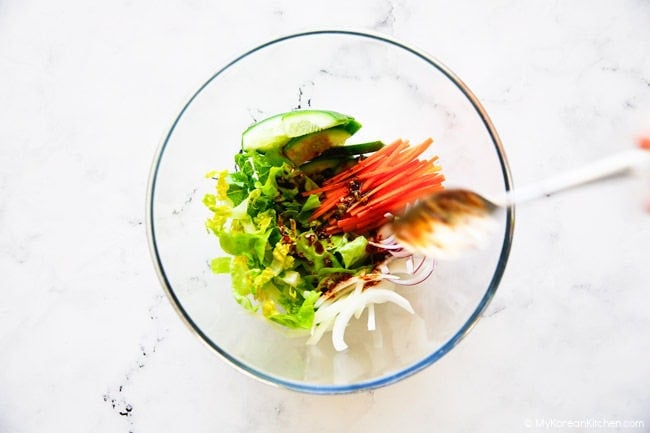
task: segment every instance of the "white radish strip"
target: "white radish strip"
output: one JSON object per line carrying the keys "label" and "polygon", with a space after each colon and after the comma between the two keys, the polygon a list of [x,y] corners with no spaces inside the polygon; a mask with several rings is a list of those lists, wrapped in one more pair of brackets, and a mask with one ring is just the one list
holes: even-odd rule
{"label": "white radish strip", "polygon": [[371,282],[380,281],[383,279],[383,274],[376,272],[360,277],[352,277],[340,283],[328,292],[328,297],[322,297],[315,303],[315,307],[318,307],[322,303],[321,299],[333,299],[341,297],[348,292],[354,284],[354,291],[361,291],[365,285]]}
{"label": "white radish strip", "polygon": [[375,313],[375,304],[369,304],[368,307],[368,324],[367,326],[369,331],[373,331],[376,330]]}
{"label": "white radish strip", "polygon": [[311,336],[307,339],[306,344],[311,345],[316,345],[320,340],[325,333],[332,328],[334,321],[334,317],[327,323],[322,323],[317,326],[313,327],[311,332]]}
{"label": "white radish strip", "polygon": [[341,283],[333,288],[331,292],[328,292],[328,296],[321,296],[314,304],[315,308],[319,309],[325,302],[329,301],[333,301],[333,295],[339,292],[342,292],[352,286],[355,282],[353,278],[351,278]]}
{"label": "white radish strip", "polygon": [[336,318],[345,308],[350,299],[355,294],[353,292],[346,297],[341,297],[335,301],[329,300],[316,310],[312,327],[310,333],[311,335],[305,344],[312,345],[317,344],[325,333],[332,330],[333,325]]}
{"label": "white radish strip", "polygon": [[343,296],[351,287],[356,285],[360,280],[361,282],[365,281],[358,277],[351,277],[337,284],[332,290],[328,292],[328,296],[322,296],[316,301],[314,307],[319,308],[327,299],[333,299],[335,295],[338,297]]}
{"label": "white radish strip", "polygon": [[408,300],[391,290],[383,289],[371,289],[363,292],[357,296],[350,299],[349,305],[346,306],[346,309],[339,314],[336,319],[332,331],[332,339],[334,347],[337,351],[343,351],[348,347],[344,340],[344,333],[349,322],[357,309],[363,306],[373,303],[379,303],[390,302],[394,303],[412,314],[414,311]]}
{"label": "white radish strip", "polygon": [[317,309],[315,313],[312,327],[310,333],[311,335],[306,344],[313,345],[317,344],[325,333],[331,330],[335,319],[345,308],[350,298],[354,293],[354,292],[346,297],[341,297],[335,301],[331,300],[327,300]]}
{"label": "white radish strip", "polygon": [[[364,283],[365,282],[361,281],[356,285],[354,295],[359,295],[363,291]],[[363,312],[365,305],[357,309],[357,310],[354,315],[356,319],[359,319],[361,315]]]}
{"label": "white radish strip", "polygon": [[306,343],[310,345],[314,345],[318,343],[322,337],[327,331],[331,330],[335,319],[345,305],[339,302],[334,304],[330,304],[325,307],[323,307],[316,312],[313,325],[311,331],[311,335]]}
{"label": "white radish strip", "polygon": [[340,301],[330,303],[321,307],[315,312],[314,319],[314,325],[318,325],[327,322],[336,317],[336,315],[340,313],[345,306],[345,299],[338,300]]}

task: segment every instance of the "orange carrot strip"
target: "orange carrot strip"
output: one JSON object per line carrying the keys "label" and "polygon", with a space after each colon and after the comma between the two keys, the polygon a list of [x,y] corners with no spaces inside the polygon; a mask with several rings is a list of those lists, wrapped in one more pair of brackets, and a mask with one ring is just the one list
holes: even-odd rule
{"label": "orange carrot strip", "polygon": [[368,179],[364,181],[361,190],[363,192],[368,191],[371,187],[376,188],[376,185],[382,185],[387,181],[395,177],[396,174],[403,174],[407,170],[414,168],[418,163],[417,159],[403,164],[395,165],[389,169],[382,172],[378,172],[368,177]]}
{"label": "orange carrot strip", "polygon": [[314,220],[321,216],[334,207],[341,198],[344,197],[344,194],[336,194],[326,198],[326,199],[316,210],[310,217],[310,220]]}
{"label": "orange carrot strip", "polygon": [[[407,146],[402,148],[399,153],[392,155],[391,154],[392,158],[386,158],[382,163],[381,168],[398,166],[416,158],[428,148],[433,141],[430,137],[422,143],[416,146],[410,148]],[[376,174],[372,172],[367,174],[371,176]]]}
{"label": "orange carrot strip", "polygon": [[[319,188],[310,192],[324,195],[320,206],[312,216],[312,220],[321,217],[330,218],[324,229],[327,233],[352,232],[363,233],[377,228],[387,222],[386,214],[396,214],[405,209],[409,203],[413,203],[425,196],[443,189],[444,176],[440,173],[441,168],[435,164],[438,158],[436,156],[423,160],[418,159],[434,141],[429,138],[418,145],[411,147],[407,141],[398,140],[386,146],[350,168],[329,179]],[[359,181],[359,192],[363,194],[363,199],[354,201],[341,218],[336,219],[332,218],[339,203],[345,202],[352,192],[349,185],[352,180]]]}
{"label": "orange carrot strip", "polygon": [[313,194],[319,194],[323,193],[330,192],[340,187],[340,184],[336,183],[337,184],[328,184],[318,188],[307,191],[304,192],[303,195],[306,196]]}
{"label": "orange carrot strip", "polygon": [[420,161],[415,160],[398,166],[393,170],[387,173],[387,175],[382,177],[382,181],[368,193],[371,194],[379,189],[384,188],[393,183],[401,182],[402,178],[414,176],[416,174],[421,163]]}
{"label": "orange carrot strip", "polygon": [[433,142],[429,139],[412,149],[406,150],[395,157],[391,159],[386,159],[382,164],[377,166],[374,170],[362,173],[359,177],[361,179],[368,179],[364,184],[364,188],[367,189],[379,182],[378,178],[390,176],[392,173],[402,169],[401,167],[409,162],[416,161],[418,156]]}
{"label": "orange carrot strip", "polygon": [[345,179],[353,177],[353,175],[373,164],[380,162],[385,156],[402,147],[404,143],[401,139],[396,141],[387,146],[384,147],[358,163],[352,167],[327,180],[324,184],[336,183]]}
{"label": "orange carrot strip", "polygon": [[395,184],[399,185],[403,181],[404,177],[412,178],[412,181],[406,181],[407,183],[417,181],[417,177],[423,176],[430,172],[433,172],[431,164],[426,161],[415,160],[397,168],[396,172],[391,172],[384,176],[378,180],[379,186],[372,185],[374,188],[368,194],[374,193],[377,189],[381,188],[383,189],[388,188],[392,185]]}
{"label": "orange carrot strip", "polygon": [[382,157],[374,167],[369,166],[365,168],[361,174],[360,172],[360,177],[364,177],[366,178],[372,175],[373,172],[385,170],[387,167],[391,167],[395,165],[395,161],[397,161],[402,153],[407,149],[409,145],[408,141],[401,141],[399,146],[396,146],[393,150]]}
{"label": "orange carrot strip", "polygon": [[407,194],[410,190],[409,196],[415,195],[417,191],[417,196],[422,197],[428,193],[437,191],[441,185],[441,180],[435,176],[429,176],[425,177],[421,177],[417,183],[406,184],[401,187],[393,189],[375,197],[367,203],[363,211],[357,213],[360,217],[371,211],[373,207],[378,205],[385,201],[394,197],[398,197],[406,192]]}

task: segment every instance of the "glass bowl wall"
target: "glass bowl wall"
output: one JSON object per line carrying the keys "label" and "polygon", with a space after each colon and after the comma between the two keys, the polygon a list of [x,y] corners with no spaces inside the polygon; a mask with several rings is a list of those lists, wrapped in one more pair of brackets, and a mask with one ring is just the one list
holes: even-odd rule
{"label": "glass bowl wall", "polygon": [[333,30],[301,33],[274,40],[247,52],[214,74],[192,97],[180,113],[156,155],[150,178],[147,217],[150,247],[163,288],[183,320],[206,345],[240,369],[264,381],[297,390],[316,393],[341,393],[383,386],[417,372],[443,356],[470,330],[496,291],[505,267],[512,238],[514,211],[509,208],[503,216],[498,238],[490,247],[455,261],[437,263],[434,275],[421,285],[398,289],[414,306],[415,316],[388,304],[377,306],[377,331],[367,332],[365,316],[352,322],[346,334],[349,350],[337,354],[327,336],[316,346],[305,346],[305,338],[283,330],[244,311],[232,298],[229,275],[214,275],[209,268],[209,259],[221,255],[218,240],[204,229],[204,222],[210,215],[200,200],[215,187],[203,174],[216,169],[234,169],[233,155],[239,151],[241,132],[252,123],[274,114],[301,108],[329,109],[352,115],[364,125],[354,137],[354,142],[405,138],[416,144],[431,136],[435,141],[428,156],[439,155],[447,186],[463,186],[487,194],[510,190],[510,175],[502,145],[485,111],[470,90],[440,62],[413,48],[383,36],[358,32]]}

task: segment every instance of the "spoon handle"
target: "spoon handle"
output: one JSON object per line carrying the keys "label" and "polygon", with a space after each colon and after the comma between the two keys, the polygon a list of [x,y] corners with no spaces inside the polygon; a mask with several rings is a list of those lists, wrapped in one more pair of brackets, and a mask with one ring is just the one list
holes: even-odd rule
{"label": "spoon handle", "polygon": [[650,151],[642,149],[635,149],[616,154],[591,163],[584,166],[527,186],[509,191],[499,204],[505,205],[518,204],[584,185],[617,177],[628,176],[644,166],[650,170]]}

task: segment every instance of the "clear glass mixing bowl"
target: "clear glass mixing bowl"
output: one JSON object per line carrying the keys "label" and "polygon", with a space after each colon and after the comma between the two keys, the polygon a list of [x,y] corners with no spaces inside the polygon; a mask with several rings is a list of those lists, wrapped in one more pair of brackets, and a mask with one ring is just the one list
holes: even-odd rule
{"label": "clear glass mixing bowl", "polygon": [[204,194],[213,190],[215,184],[203,176],[213,169],[234,169],[233,155],[240,150],[241,132],[254,122],[270,115],[299,108],[328,109],[354,115],[364,126],[355,136],[355,142],[404,138],[415,144],[430,136],[436,140],[430,152],[439,155],[447,186],[463,186],[487,194],[511,189],[510,173],[500,140],[482,105],[463,82],[438,61],[416,49],[384,36],[353,31],[325,30],[290,35],[266,43],[247,52],[218,71],[201,86],[182,109],[156,154],[150,177],[147,208],[148,232],[152,256],[163,287],[181,318],[209,348],[245,372],[269,383],[310,393],[343,393],[385,386],[424,369],[451,350],[468,333],[495,294],[506,265],[513,235],[514,209],[507,209],[500,221],[499,238],[489,247],[454,261],[437,263],[434,274],[422,284],[397,290],[412,303],[417,314],[411,315],[388,303],[376,306],[377,330],[369,333],[364,317],[352,321],[346,334],[349,350],[337,353],[327,337],[314,347],[305,345],[306,337],[287,332],[245,311],[232,299],[229,275],[214,275],[209,268],[209,261],[220,254],[218,239],[207,232],[203,224],[210,214],[201,201]]}

